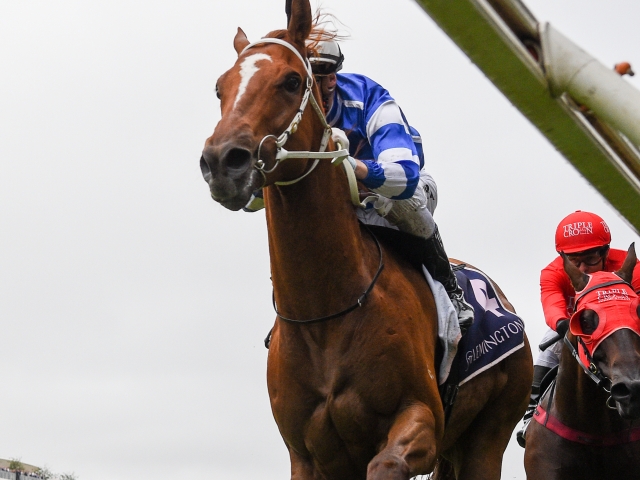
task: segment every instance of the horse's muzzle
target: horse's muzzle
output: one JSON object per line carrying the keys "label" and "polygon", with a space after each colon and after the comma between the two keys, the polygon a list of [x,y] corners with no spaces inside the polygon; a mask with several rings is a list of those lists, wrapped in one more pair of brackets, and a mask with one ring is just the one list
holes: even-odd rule
{"label": "horse's muzzle", "polygon": [[255,160],[251,151],[245,147],[234,144],[227,143],[218,146],[208,145],[203,151],[200,161],[200,166],[203,177],[209,186],[212,198],[230,210],[238,210],[246,204],[255,188],[255,171],[253,167]]}
{"label": "horse's muzzle", "polygon": [[618,381],[612,385],[611,392],[611,397],[615,402],[616,409],[622,418],[629,420],[637,419],[640,418],[640,380],[624,379],[626,380]]}

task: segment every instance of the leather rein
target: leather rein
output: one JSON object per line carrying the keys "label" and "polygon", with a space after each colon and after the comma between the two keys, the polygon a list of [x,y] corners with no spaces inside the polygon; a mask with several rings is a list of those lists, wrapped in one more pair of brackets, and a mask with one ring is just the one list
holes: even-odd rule
{"label": "leather rein", "polygon": [[[302,57],[296,48],[286,41],[275,38],[263,38],[246,46],[240,54],[257,45],[269,43],[280,45],[292,51],[303,64],[307,75],[306,82],[306,88],[302,97],[301,104],[289,125],[280,136],[266,135],[261,141],[258,148],[258,160],[254,166],[263,177],[263,187],[266,182],[266,175],[274,171],[282,161],[292,158],[301,159],[316,159],[310,168],[301,176],[293,180],[275,182],[276,185],[291,185],[297,183],[311,173],[316,167],[321,159],[331,159],[333,164],[342,164],[345,170],[349,184],[351,200],[354,205],[359,207],[364,206],[370,197],[361,202],[359,198],[355,174],[349,162],[343,162],[350,153],[338,143],[339,150],[331,152],[325,151],[332,132],[331,127],[327,122],[323,111],[312,93],[314,78],[309,60]],[[318,152],[306,151],[288,151],[283,147],[291,135],[296,132],[306,107],[309,102],[323,124],[324,132]],[[275,301],[275,294],[272,295],[273,306],[277,316],[283,320],[292,323],[305,324],[322,322],[343,316],[362,306],[367,296],[375,285],[384,267],[382,248],[377,237],[368,229],[375,242],[380,256],[378,268],[370,284],[354,304],[343,310],[330,315],[311,319],[293,319],[285,317],[279,312]],[[276,161],[272,168],[267,169],[264,161],[259,157],[263,143],[269,138],[274,139],[277,148]]]}

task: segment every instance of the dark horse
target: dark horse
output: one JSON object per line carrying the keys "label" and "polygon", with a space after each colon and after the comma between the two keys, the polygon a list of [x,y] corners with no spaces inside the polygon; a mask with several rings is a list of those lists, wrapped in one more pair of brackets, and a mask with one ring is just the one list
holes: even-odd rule
{"label": "dark horse", "polygon": [[621,479],[630,480],[640,478],[640,308],[637,296],[630,285],[636,261],[635,249],[632,244],[620,272],[597,272],[589,278],[565,258],[565,269],[577,293],[576,312],[572,317],[562,353],[556,384],[547,390],[527,429],[525,464],[528,480],[578,479],[583,480]]}
{"label": "dark horse", "polygon": [[200,166],[213,198],[231,211],[242,208],[256,189],[264,187],[274,299],[279,313],[272,331],[267,370],[268,389],[273,414],[290,455],[292,479],[405,479],[433,471],[439,456],[446,455],[449,474],[461,479],[500,479],[502,457],[513,429],[527,406],[533,364],[528,344],[462,386],[446,428],[436,375],[436,312],[433,296],[421,272],[384,245],[379,249],[374,238],[357,222],[344,169],[326,161],[314,162],[320,153],[284,160],[288,153],[319,152],[327,141],[325,116],[318,104],[319,93],[310,70],[305,43],[315,29],[308,0],[293,0],[288,6],[288,29],[271,33],[251,45],[240,28],[233,42],[239,60],[217,81],[216,90],[221,102],[222,117],[211,137],[206,140]]}

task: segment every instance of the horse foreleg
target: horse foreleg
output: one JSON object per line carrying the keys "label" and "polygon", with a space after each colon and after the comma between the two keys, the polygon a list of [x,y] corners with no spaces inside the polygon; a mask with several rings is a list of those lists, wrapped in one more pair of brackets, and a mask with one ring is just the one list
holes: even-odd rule
{"label": "horse foreleg", "polygon": [[417,404],[409,407],[399,414],[388,434],[386,445],[369,463],[367,471],[367,480],[407,480],[416,475],[431,472],[434,467],[437,453],[436,448],[436,443],[441,437],[443,420],[440,416],[437,422],[432,411],[425,404]]}
{"label": "horse foreleg", "polygon": [[314,477],[314,471],[312,463],[298,454],[289,447],[290,462],[291,466],[291,480],[312,480]]}

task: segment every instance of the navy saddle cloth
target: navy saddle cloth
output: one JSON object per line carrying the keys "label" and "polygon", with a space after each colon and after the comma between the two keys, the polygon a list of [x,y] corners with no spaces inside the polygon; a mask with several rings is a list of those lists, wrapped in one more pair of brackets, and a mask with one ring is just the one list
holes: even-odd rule
{"label": "navy saddle cloth", "polygon": [[491,282],[484,273],[466,266],[455,272],[466,299],[474,308],[475,312],[473,324],[459,342],[456,362],[458,366],[459,384],[462,384],[500,361],[524,346],[524,323],[517,315],[506,308],[501,301]]}

